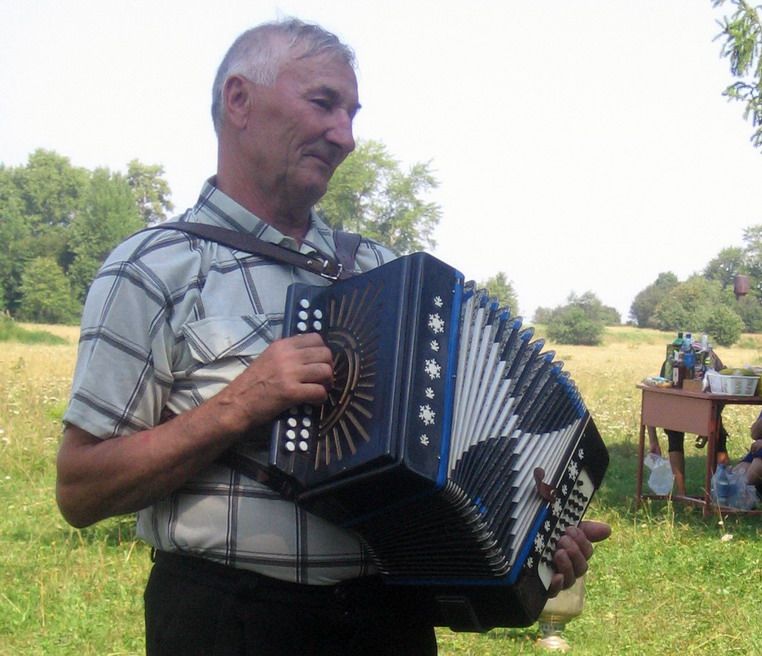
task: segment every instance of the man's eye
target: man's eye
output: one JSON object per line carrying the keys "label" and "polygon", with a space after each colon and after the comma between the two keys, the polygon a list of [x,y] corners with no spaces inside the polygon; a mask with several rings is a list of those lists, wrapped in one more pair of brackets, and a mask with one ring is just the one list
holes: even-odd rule
{"label": "man's eye", "polygon": [[329,100],[322,98],[313,98],[312,101],[314,104],[325,110],[330,110],[332,106],[331,102]]}

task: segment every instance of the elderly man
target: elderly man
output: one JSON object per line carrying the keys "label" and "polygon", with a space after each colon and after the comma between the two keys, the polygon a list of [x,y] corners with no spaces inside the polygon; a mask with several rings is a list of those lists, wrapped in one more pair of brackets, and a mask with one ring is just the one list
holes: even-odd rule
{"label": "elderly man", "polygon": [[[313,273],[171,230],[137,233],[115,249],[95,278],[84,310],[80,350],[58,463],[57,498],[65,519],[80,528],[110,516],[138,512],[138,534],[155,549],[155,563],[145,592],[147,654],[436,654],[433,628],[409,605],[388,602],[375,580],[367,553],[354,534],[307,513],[266,486],[221,463],[220,456],[241,440],[251,439],[289,406],[322,403],[332,382],[332,354],[317,334],[280,339],[286,289],[295,280],[321,284]],[[226,54],[214,82],[212,114],[219,144],[217,174],[204,185],[198,203],[179,220],[225,227],[304,253],[336,253],[335,235],[311,209],[324,193],[334,171],[354,148],[352,123],[359,106],[353,53],[333,35],[296,19],[259,26],[241,35]],[[567,587],[586,570],[592,542],[608,535],[608,526],[589,522],[560,540],[552,591]],[[395,256],[377,243],[362,239],[354,259],[356,272],[370,270]]]}

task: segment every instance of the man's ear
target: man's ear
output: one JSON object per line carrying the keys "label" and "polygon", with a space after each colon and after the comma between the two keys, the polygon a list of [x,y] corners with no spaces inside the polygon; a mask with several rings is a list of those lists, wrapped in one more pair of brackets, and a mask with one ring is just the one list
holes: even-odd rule
{"label": "man's ear", "polygon": [[247,124],[249,116],[249,111],[252,101],[252,85],[244,77],[237,75],[232,75],[226,79],[223,89],[223,95],[224,109],[226,116],[226,120],[230,125],[240,129],[245,128]]}

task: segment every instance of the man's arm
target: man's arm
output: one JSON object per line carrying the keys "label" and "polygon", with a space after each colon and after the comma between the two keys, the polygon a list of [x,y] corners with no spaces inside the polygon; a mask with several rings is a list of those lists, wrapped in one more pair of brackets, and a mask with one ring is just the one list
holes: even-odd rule
{"label": "man's arm", "polygon": [[103,440],[72,424],[66,427],[57,460],[57,500],[63,516],[74,526],[85,527],[107,517],[137,511],[168,495],[213,461],[254,427],[266,424],[290,407],[301,403],[320,404],[326,400],[333,374],[331,353],[317,334],[305,334],[274,342],[237,378],[221,392],[199,406],[151,429],[111,439]]}
{"label": "man's arm", "polygon": [[762,413],[753,423],[750,428],[752,443],[762,439]]}

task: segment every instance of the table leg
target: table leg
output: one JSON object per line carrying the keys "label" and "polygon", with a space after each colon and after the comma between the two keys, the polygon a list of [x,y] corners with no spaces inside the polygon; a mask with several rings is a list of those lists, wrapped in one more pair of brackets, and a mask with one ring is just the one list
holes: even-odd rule
{"label": "table leg", "polygon": [[642,490],[644,467],[645,445],[645,437],[646,427],[641,420],[639,436],[638,458],[637,469],[636,493],[635,502],[635,508],[638,508],[641,502],[642,496]]}
{"label": "table leg", "polygon": [[703,515],[706,517],[712,514],[711,481],[713,475],[716,467],[716,455],[719,419],[722,408],[713,404],[710,420],[709,433],[707,437],[707,444],[704,496]]}

